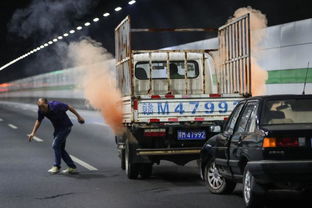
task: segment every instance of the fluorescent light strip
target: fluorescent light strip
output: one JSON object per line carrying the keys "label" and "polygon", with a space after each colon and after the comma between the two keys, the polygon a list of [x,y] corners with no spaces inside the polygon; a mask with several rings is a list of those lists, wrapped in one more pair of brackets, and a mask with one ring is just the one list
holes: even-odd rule
{"label": "fluorescent light strip", "polygon": [[[61,36],[57,36],[59,37],[55,38],[47,43],[45,43],[42,45],[41,45],[27,53],[21,56],[6,64],[1,67],[0,66],[0,71],[4,69],[22,59],[23,59],[28,56],[48,46],[53,44],[53,42],[57,42],[58,40],[62,40],[64,35],[64,37],[66,37],[70,35],[67,33],[65,33]],[[122,9],[122,7],[116,7],[114,10],[117,12],[121,11]],[[136,1],[134,0],[132,0],[127,3],[130,5],[132,5],[136,3]],[[107,17],[111,15],[109,14],[111,13],[107,12],[102,15],[105,17]],[[93,22],[98,22],[100,19],[97,17],[93,19]],[[87,22],[83,25],[86,26],[86,27],[91,25],[91,23],[89,22]],[[77,25],[76,30],[82,30],[82,26],[78,26]],[[72,34],[76,32],[75,30],[70,30],[69,33]]]}
{"label": "fluorescent light strip", "polygon": [[106,17],[110,16],[110,13],[107,12],[102,15],[105,17]]}
{"label": "fluorescent light strip", "polygon": [[115,10],[117,12],[123,9],[120,7],[116,7]]}

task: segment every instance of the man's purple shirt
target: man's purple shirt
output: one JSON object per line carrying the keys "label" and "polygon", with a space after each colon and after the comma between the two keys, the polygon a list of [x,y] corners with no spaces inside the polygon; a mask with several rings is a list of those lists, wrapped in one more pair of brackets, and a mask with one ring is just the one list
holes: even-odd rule
{"label": "man's purple shirt", "polygon": [[40,121],[40,122],[46,117],[51,121],[55,129],[55,130],[59,130],[64,129],[64,128],[73,126],[72,122],[71,121],[66,113],[67,110],[69,109],[67,104],[55,101],[50,101],[52,102],[48,102],[48,105],[49,111],[46,113],[42,111],[38,110],[38,121]]}

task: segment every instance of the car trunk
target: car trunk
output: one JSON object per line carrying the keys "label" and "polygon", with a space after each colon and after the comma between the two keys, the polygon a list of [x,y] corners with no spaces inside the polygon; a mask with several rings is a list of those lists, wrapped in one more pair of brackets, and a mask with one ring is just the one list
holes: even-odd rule
{"label": "car trunk", "polygon": [[275,147],[269,147],[263,148],[263,153],[264,159],[281,160],[307,160],[312,159],[312,124],[298,124],[294,125],[271,125],[263,126],[262,129],[267,132],[266,138],[275,138]]}

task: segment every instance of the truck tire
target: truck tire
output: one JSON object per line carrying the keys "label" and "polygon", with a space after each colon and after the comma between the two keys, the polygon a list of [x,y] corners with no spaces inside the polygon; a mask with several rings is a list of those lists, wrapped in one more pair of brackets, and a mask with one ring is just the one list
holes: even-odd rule
{"label": "truck tire", "polygon": [[130,158],[131,156],[131,152],[130,145],[127,143],[125,151],[125,170],[128,178],[131,179],[137,179],[139,172],[138,164],[133,163]]}
{"label": "truck tire", "polygon": [[218,194],[224,194],[231,193],[234,189],[236,185],[236,183],[227,179],[223,178],[216,167],[214,159],[212,159],[206,164],[205,169],[204,178],[209,189],[211,193]]}
{"label": "truck tire", "polygon": [[245,206],[248,208],[252,208],[263,207],[263,195],[256,193],[255,190],[259,188],[256,186],[259,186],[256,182],[250,171],[246,168],[245,167],[243,178],[243,199],[244,197]]}
{"label": "truck tire", "polygon": [[145,179],[150,178],[150,177],[152,174],[153,165],[151,164],[141,164],[140,173],[142,179]]}
{"label": "truck tire", "polygon": [[126,166],[125,161],[125,151],[123,148],[121,151],[121,156],[120,154],[121,159],[120,157],[121,161],[121,169],[124,170],[125,170]]}

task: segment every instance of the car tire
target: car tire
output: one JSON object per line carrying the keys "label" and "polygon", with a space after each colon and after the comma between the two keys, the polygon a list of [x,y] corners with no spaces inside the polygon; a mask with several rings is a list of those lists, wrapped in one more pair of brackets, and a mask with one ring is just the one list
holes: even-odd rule
{"label": "car tire", "polygon": [[214,159],[212,159],[207,163],[205,167],[204,178],[210,192],[216,194],[225,194],[230,193],[235,189],[236,183],[227,179],[223,178],[216,167]]}
{"label": "car tire", "polygon": [[121,161],[121,169],[124,170],[126,169],[125,154],[125,150],[123,149],[122,148],[120,157]]}
{"label": "car tire", "polygon": [[263,195],[255,192],[256,189],[260,189],[256,186],[260,186],[256,183],[254,176],[253,177],[251,173],[247,168],[244,170],[243,181],[243,197],[245,204],[246,207],[249,208],[256,208],[263,207]]}
{"label": "car tire", "polygon": [[153,164],[143,164],[141,165],[140,174],[142,179],[146,179],[151,177],[152,173],[153,166],[151,165]]}
{"label": "car tire", "polygon": [[139,173],[138,164],[133,163],[130,158],[131,155],[130,150],[131,152],[130,148],[130,145],[127,143],[125,151],[125,168],[126,174],[129,179],[137,179]]}

